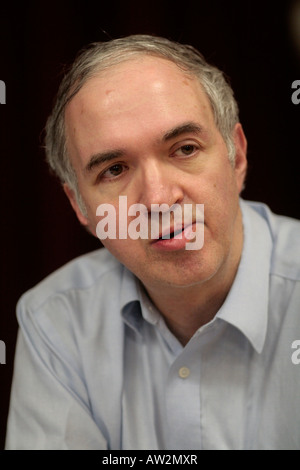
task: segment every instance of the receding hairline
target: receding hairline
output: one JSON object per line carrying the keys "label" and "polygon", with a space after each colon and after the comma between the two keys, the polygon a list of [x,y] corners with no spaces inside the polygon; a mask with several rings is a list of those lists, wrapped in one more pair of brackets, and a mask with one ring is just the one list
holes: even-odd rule
{"label": "receding hairline", "polygon": [[[175,69],[182,73],[185,78],[196,82],[200,86],[201,90],[207,97],[210,104],[211,104],[209,97],[206,92],[200,77],[196,72],[182,66],[170,58],[165,57],[158,54],[143,52],[141,51],[132,56],[123,58],[119,61],[115,63],[107,65],[108,66],[99,63],[99,67],[95,66],[91,72],[87,74],[82,81],[77,80],[72,86],[64,107],[65,108],[80,91],[94,79],[105,77],[106,74],[109,75],[120,67],[124,65],[136,62],[138,64],[142,64],[143,59],[152,58],[168,63]],[[137,72],[139,67],[137,65]],[[139,60],[141,58],[141,63]],[[109,81],[107,85],[109,86]]]}
{"label": "receding hairline", "polygon": [[65,109],[68,104],[87,83],[94,78],[100,77],[102,75],[109,74],[110,71],[124,64],[136,61],[140,58],[153,58],[164,61],[173,65],[190,79],[195,79],[200,84],[203,91],[205,91],[199,72],[195,66],[193,70],[188,64],[185,65],[181,62],[176,61],[175,58],[155,50],[126,50],[122,57],[120,53],[103,57],[99,54],[100,55],[95,62],[90,68],[88,72],[83,77],[75,78],[74,82],[71,86],[63,107]]}

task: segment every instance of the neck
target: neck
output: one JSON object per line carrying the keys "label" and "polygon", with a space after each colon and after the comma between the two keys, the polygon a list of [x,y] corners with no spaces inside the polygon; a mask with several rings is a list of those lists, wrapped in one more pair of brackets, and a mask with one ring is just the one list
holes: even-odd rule
{"label": "neck", "polygon": [[189,288],[173,289],[169,296],[167,292],[162,295],[157,296],[152,292],[148,292],[152,300],[163,316],[169,328],[181,343],[185,345],[199,328],[212,320],[224,302],[232,284],[233,280],[230,284],[225,283],[216,289],[211,285],[202,284]]}

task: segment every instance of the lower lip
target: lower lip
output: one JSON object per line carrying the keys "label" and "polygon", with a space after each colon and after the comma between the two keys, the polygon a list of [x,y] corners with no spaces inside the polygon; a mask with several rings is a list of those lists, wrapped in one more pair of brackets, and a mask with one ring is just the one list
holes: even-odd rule
{"label": "lower lip", "polygon": [[155,249],[162,251],[178,251],[184,249],[187,243],[191,242],[192,240],[191,238],[187,238],[186,235],[188,232],[188,236],[193,231],[194,233],[196,228],[196,224],[194,223],[186,228],[181,232],[174,237],[169,239],[160,239],[156,241],[153,242],[152,245]]}

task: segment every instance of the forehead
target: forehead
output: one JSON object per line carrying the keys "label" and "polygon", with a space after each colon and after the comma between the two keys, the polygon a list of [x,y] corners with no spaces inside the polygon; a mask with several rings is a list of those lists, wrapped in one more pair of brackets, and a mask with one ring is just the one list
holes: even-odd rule
{"label": "forehead", "polygon": [[118,64],[105,69],[91,77],[87,81],[73,98],[67,107],[73,110],[80,108],[81,112],[88,109],[101,104],[109,110],[115,104],[122,105],[131,101],[132,105],[145,102],[150,96],[160,97],[164,94],[166,98],[175,97],[179,100],[181,95],[187,95],[194,100],[196,96],[202,101],[203,106],[210,106],[209,100],[205,93],[201,84],[197,77],[179,67],[172,61],[158,57],[141,55],[122,62]]}
{"label": "forehead", "polygon": [[102,81],[108,83],[123,83],[123,79],[130,79],[131,81],[138,82],[140,78],[142,81],[159,80],[166,78],[174,82],[186,83],[187,79],[198,82],[196,76],[189,71],[184,69],[169,59],[149,54],[147,55],[142,53],[123,60],[110,66],[108,64],[106,67],[97,71],[95,67],[95,72],[86,82],[83,86],[82,89],[88,88],[93,85],[93,81]]}
{"label": "forehead", "polygon": [[214,119],[210,103],[198,79],[184,71],[171,61],[151,56],[142,56],[120,63],[102,71],[88,80],[70,102],[66,109],[66,129],[68,144],[79,154],[95,151],[94,147],[124,146],[135,140],[158,137],[170,129],[188,121],[197,121],[202,128],[214,127]]}

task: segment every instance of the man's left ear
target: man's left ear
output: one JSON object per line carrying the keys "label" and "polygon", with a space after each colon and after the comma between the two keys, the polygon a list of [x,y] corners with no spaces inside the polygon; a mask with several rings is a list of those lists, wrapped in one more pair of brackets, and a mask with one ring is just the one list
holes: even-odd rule
{"label": "man's left ear", "polygon": [[234,128],[233,135],[234,143],[236,151],[235,160],[235,167],[236,181],[239,192],[240,193],[244,187],[244,183],[247,171],[247,141],[241,124],[237,123]]}

